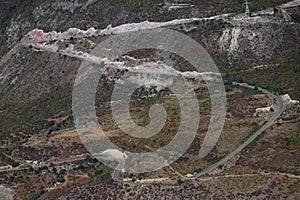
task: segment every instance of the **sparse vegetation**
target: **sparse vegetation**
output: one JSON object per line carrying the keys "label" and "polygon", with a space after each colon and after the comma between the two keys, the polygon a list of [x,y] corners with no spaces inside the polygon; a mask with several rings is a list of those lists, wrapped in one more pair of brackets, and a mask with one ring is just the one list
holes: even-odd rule
{"label": "sparse vegetation", "polygon": [[[94,195],[102,199],[128,197],[137,199],[160,198],[173,195],[182,199],[197,195],[202,199],[213,198],[243,199],[252,198],[273,199],[287,197],[289,193],[299,192],[299,182],[292,176],[300,174],[298,158],[300,142],[299,109],[288,105],[283,116],[235,159],[218,168],[216,174],[205,175],[205,181],[199,180],[199,185],[185,184],[179,179],[189,173],[199,172],[230,153],[265,123],[266,118],[253,116],[256,108],[270,106],[273,102],[260,93],[258,86],[277,94],[290,94],[293,99],[300,99],[299,83],[300,61],[299,25],[300,18],[296,8],[288,10],[294,23],[287,22],[279,15],[253,18],[239,21],[209,20],[197,21],[191,24],[192,30],[185,32],[185,25],[180,24],[171,28],[183,32],[197,41],[211,54],[223,76],[228,95],[227,118],[222,134],[215,148],[204,160],[197,157],[208,127],[211,103],[207,89],[203,82],[188,80],[196,89],[201,117],[199,129],[194,142],[185,154],[169,168],[147,174],[128,175],[129,181],[136,182],[153,178],[171,177],[174,185],[167,186],[159,184],[133,187],[121,186],[111,182],[111,170],[90,156],[85,157],[87,151],[77,135],[72,118],[72,89],[77,70],[82,62],[64,55],[33,51],[42,50],[29,45],[29,49],[20,45],[16,46],[16,50],[9,53],[9,49],[20,43],[20,38],[34,28],[61,31],[74,27],[86,30],[91,27],[103,28],[110,24],[114,26],[126,23],[146,21],[165,21],[179,18],[204,17],[227,13],[244,13],[243,0],[218,1],[190,1],[195,7],[169,11],[162,9],[162,1],[155,0],[103,1],[95,1],[92,6],[85,6],[86,1],[78,1],[79,6],[68,10],[68,1],[63,1],[61,7],[57,8],[51,2],[30,0],[22,1],[0,1],[0,32],[0,119],[0,167],[8,167],[12,166],[13,170],[0,172],[0,183],[16,189],[16,198],[35,199],[52,199],[65,198],[70,199],[95,198]],[[180,106],[168,89],[159,91],[154,87],[146,88],[142,87],[133,94],[130,104],[130,113],[135,123],[143,127],[149,123],[149,108],[156,103],[164,105],[167,113],[167,122],[161,133],[149,139],[134,138],[124,134],[119,130],[109,107],[111,94],[114,87],[114,81],[104,76],[99,82],[95,105],[99,123],[113,143],[130,152],[146,152],[153,151],[169,143],[177,133],[180,122]],[[48,43],[59,45],[59,48],[69,48],[71,43],[78,49],[89,52],[94,44],[108,37],[77,38],[72,36],[68,40]],[[255,11],[276,6],[288,0],[267,0],[265,1],[251,1],[250,10]],[[168,57],[179,71],[196,71],[193,67],[178,56],[172,54]],[[160,53],[153,50],[129,53],[136,58],[147,58],[153,62]],[[232,81],[245,82],[256,86],[254,90],[231,86]],[[128,70],[118,70],[109,72],[114,79],[125,74]],[[67,163],[68,159],[81,156],[83,160]],[[236,39],[233,33],[236,28],[242,28]],[[225,38],[228,30],[228,40],[221,41],[222,34]],[[259,174],[264,170],[272,172],[269,174]],[[238,48],[233,51],[227,50],[236,46],[238,42]],[[275,113],[276,106],[269,110]],[[222,41],[225,46],[220,50]],[[62,160],[62,164],[53,164]],[[35,163],[47,163],[42,165]]]}

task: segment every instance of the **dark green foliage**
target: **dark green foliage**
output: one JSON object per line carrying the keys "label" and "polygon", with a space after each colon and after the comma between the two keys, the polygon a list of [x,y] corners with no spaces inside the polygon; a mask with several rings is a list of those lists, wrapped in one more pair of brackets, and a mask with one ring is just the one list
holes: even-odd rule
{"label": "dark green foliage", "polygon": [[180,186],[182,183],[185,183],[180,179],[178,179],[177,182]]}
{"label": "dark green foliage", "polygon": [[300,23],[300,15],[298,14],[292,14],[292,17],[291,15],[293,22],[298,23]]}
{"label": "dark green foliage", "polygon": [[0,159],[2,162],[7,164],[8,165],[12,165],[10,166],[15,167],[19,166],[19,163],[13,160],[9,157],[2,153],[0,153]]}
{"label": "dark green foliage", "polygon": [[247,72],[247,71],[236,74],[232,74],[228,73],[226,76],[226,80],[241,82],[245,82],[252,85],[255,85],[268,90],[274,93],[282,95],[287,93],[292,95],[293,98],[298,99],[300,98],[300,93],[299,89],[300,81],[299,76],[300,60],[300,56],[298,55],[294,59],[279,66],[271,66],[266,69],[259,69],[261,70]]}
{"label": "dark green foliage", "polygon": [[29,200],[36,200],[40,198],[38,197],[40,197],[46,192],[42,186],[40,186],[38,190],[35,192],[31,194],[30,193]]}

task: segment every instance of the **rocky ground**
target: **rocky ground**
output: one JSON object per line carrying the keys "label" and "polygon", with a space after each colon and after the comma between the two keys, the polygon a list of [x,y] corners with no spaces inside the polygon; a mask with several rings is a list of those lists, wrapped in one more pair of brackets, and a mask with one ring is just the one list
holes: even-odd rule
{"label": "rocky ground", "polygon": [[[81,0],[67,1],[49,1],[27,0],[21,3],[17,1],[1,1],[0,52],[0,119],[0,130],[1,166],[24,167],[17,171],[1,172],[0,184],[4,184],[14,190],[15,197],[19,199],[35,198],[52,199],[93,199],[117,199],[118,197],[126,199],[160,199],[164,197],[183,199],[219,198],[236,199],[297,199],[299,195],[299,163],[297,159],[299,150],[299,105],[288,103],[284,114],[272,127],[228,166],[205,178],[178,186],[176,180],[181,176],[201,169],[230,152],[270,117],[272,113],[265,112],[274,102],[262,95],[232,87],[231,81],[245,82],[265,88],[278,95],[289,95],[294,102],[300,99],[299,86],[300,48],[299,1],[274,1],[252,2],[252,17],[243,15],[243,6],[235,1],[220,2],[212,1],[201,3],[197,1],[188,1],[189,6],[177,7],[170,4],[183,2],[145,1],[85,1]],[[161,178],[167,175],[175,178],[175,185],[152,185],[128,187],[115,184],[110,181],[111,170],[89,158],[85,159],[87,151],[72,131],[74,127],[71,108],[74,79],[81,63],[81,59],[71,58],[56,50],[79,51],[88,53],[99,42],[106,38],[107,33],[117,34],[119,31],[153,26],[166,27],[179,31],[191,37],[205,47],[215,61],[223,77],[228,93],[229,106],[225,128],[217,147],[207,159],[203,160],[201,166],[193,153],[197,151],[203,134],[201,132],[186,155],[169,169],[162,170],[155,174],[136,176],[124,174],[124,178],[137,179]],[[106,123],[107,130],[114,131],[110,118],[110,112],[107,105],[114,82],[104,79],[99,92],[97,113],[105,119],[98,119]],[[121,59],[153,60],[161,57],[160,52],[144,51],[133,53]],[[210,103],[205,96],[204,88],[201,84],[193,83],[199,91],[201,111],[206,114],[202,120],[208,120]],[[51,162],[58,162],[67,158],[81,155],[84,160],[68,164],[50,165]],[[179,71],[188,71],[192,67],[174,56],[175,68]],[[128,138],[120,138],[120,133],[110,132],[113,141],[121,146]],[[150,149],[143,144],[133,140],[134,146],[129,150],[146,151]],[[50,162],[48,166],[31,168],[27,161]],[[41,44],[50,47],[50,51],[36,49],[35,44]],[[20,41],[29,37],[34,43],[25,46]],[[157,147],[159,142],[153,140],[149,148]],[[74,32],[85,35],[85,38],[79,38]],[[141,111],[136,111],[137,118],[142,115]],[[46,33],[51,36],[44,41]],[[108,76],[115,75],[113,70]],[[206,131],[205,125],[200,132]]]}

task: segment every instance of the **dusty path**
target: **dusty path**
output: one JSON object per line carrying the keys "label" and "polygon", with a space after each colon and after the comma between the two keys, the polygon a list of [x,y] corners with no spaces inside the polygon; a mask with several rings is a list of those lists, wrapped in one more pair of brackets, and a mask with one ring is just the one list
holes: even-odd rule
{"label": "dusty path", "polygon": [[45,188],[48,192],[51,191],[55,190],[59,188],[62,188],[66,186],[70,183],[74,183],[76,180],[75,181],[76,176],[78,179],[78,177],[82,179],[86,179],[89,178],[88,175],[84,174],[78,174],[74,175],[70,174],[68,174],[64,176],[64,180],[66,180],[62,183],[64,184],[60,184],[56,186],[52,187]]}
{"label": "dusty path", "polygon": [[279,7],[282,8],[290,8],[300,6],[300,0],[295,0],[290,2],[289,2],[285,4],[280,5]]}
{"label": "dusty path", "polygon": [[19,44],[18,44],[14,46],[8,53],[1,57],[0,62],[0,66],[6,63],[12,56],[13,55],[15,54],[20,46]]}
{"label": "dusty path", "polygon": [[295,179],[300,179],[300,176],[292,174],[286,173],[272,172],[268,173],[262,172],[257,172],[259,173],[247,174],[239,174],[241,175],[231,174],[215,176],[207,177],[209,176],[203,177],[201,177],[196,180],[201,181],[205,181],[217,179],[228,178],[236,178],[247,177],[264,176],[283,176]]}
{"label": "dusty path", "polygon": [[[18,44],[14,46],[8,53],[1,57],[0,62],[0,66],[4,65],[14,54],[16,54],[20,46],[20,44]],[[0,83],[4,80],[6,79],[9,74],[8,70],[8,66],[5,66],[0,73]]]}

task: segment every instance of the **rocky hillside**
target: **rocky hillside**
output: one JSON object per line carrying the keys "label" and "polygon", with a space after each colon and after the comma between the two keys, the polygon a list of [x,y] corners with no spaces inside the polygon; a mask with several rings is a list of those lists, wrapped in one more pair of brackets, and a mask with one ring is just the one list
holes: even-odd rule
{"label": "rocky hillside", "polygon": [[[45,1],[39,0],[1,0],[0,5],[0,142],[1,161],[10,159],[17,151],[21,158],[32,159],[29,154],[49,159],[59,153],[49,148],[41,148],[38,152],[27,146],[20,146],[34,140],[38,141],[39,136],[45,136],[50,144],[48,136],[57,131],[73,128],[73,121],[71,107],[73,86],[77,71],[83,60],[68,56],[69,54],[88,55],[95,46],[110,35],[140,28],[145,29],[156,27],[170,28],[181,32],[191,37],[205,47],[216,63],[223,77],[226,87],[230,87],[228,83],[232,81],[245,82],[265,88],[274,93],[287,96],[296,101],[300,99],[300,1],[279,0],[251,1],[250,7],[252,11],[251,16],[245,16],[243,0],[215,1],[181,0],[130,0],[126,1],[116,0],[49,0]],[[240,176],[204,178],[200,185],[163,186],[159,185],[130,187],[116,185],[108,181],[97,185],[82,185],[65,188],[43,195],[45,199],[93,198],[92,194],[105,198],[116,193],[134,198],[157,198],[174,194],[182,199],[189,199],[190,194],[206,198],[224,198],[233,199],[265,198],[274,199],[286,198],[287,193],[279,191],[290,191],[298,189],[300,184],[290,177],[282,175],[256,174],[257,178],[246,177],[235,167]],[[278,122],[273,128],[280,130],[280,136],[272,133],[269,140],[261,140],[253,150],[247,150],[241,155],[240,166],[258,168],[264,164],[261,154],[270,151],[281,152],[276,162],[267,162],[266,169],[295,173],[294,168],[288,170],[282,160],[286,159],[298,170],[298,162],[294,162],[295,152],[299,152],[298,135],[294,124],[285,127]],[[154,50],[145,50],[122,57],[118,62],[130,62],[135,64],[144,59],[155,62],[163,55]],[[100,83],[97,102],[99,107],[109,101],[113,84],[113,80],[103,78]],[[58,141],[68,147],[58,149],[64,153],[84,152],[84,146],[70,140]],[[183,74],[192,69],[188,64],[174,56],[175,68]],[[238,103],[233,109],[237,118],[244,111],[247,103],[235,99]],[[295,115],[290,114],[291,110],[285,112],[283,120],[297,121]],[[236,191],[236,185],[242,185],[245,192],[243,194]],[[118,76],[118,72],[111,70],[108,76]],[[299,107],[293,106],[292,113],[299,113]],[[286,145],[292,149],[286,156]],[[226,183],[222,191],[218,189]],[[258,178],[261,185],[256,186]],[[256,103],[251,109],[255,110]],[[24,178],[20,171],[20,177]]]}
{"label": "rocky hillside", "polygon": [[78,199],[98,199],[96,198],[105,199],[113,199],[112,197],[119,199],[162,199],[163,196],[165,200],[178,199],[243,199],[250,199],[259,198],[276,199],[285,198],[286,196],[277,191],[276,193],[277,188],[272,189],[272,191],[264,187],[258,188],[252,190],[250,189],[248,193],[232,194],[229,192],[223,191],[215,187],[208,187],[205,182],[198,185],[194,185],[174,186],[173,187],[158,185],[150,185],[130,187],[123,186],[110,184],[105,184],[105,189],[100,185],[89,185],[77,187],[65,194],[58,194],[50,196],[46,196],[43,198],[56,198],[61,200],[77,198]]}
{"label": "rocky hillside", "polygon": [[[287,5],[267,1],[261,5],[254,5],[256,10],[271,6],[276,5],[260,12],[254,12],[251,17],[240,14],[230,14],[226,17],[213,17],[208,20],[201,20],[202,17],[228,12],[239,12],[243,5],[236,1],[231,1],[219,4],[213,1],[202,5],[192,1],[188,3],[194,6],[172,10],[166,10],[164,2],[158,1],[126,1],[126,3],[117,1],[102,2],[96,1],[38,1],[30,0],[21,3],[17,1],[1,1],[0,6],[3,10],[1,17],[2,22],[0,44],[0,55],[2,55],[0,62],[0,114],[2,119],[0,123],[2,137],[8,133],[33,134],[49,127],[49,119],[71,116],[71,92],[75,75],[80,64],[80,60],[56,54],[45,52],[37,52],[20,44],[20,39],[33,29],[39,29],[45,32],[56,31],[65,31],[71,28],[86,30],[92,27],[103,29],[109,25],[113,27],[130,22],[141,22],[145,20],[154,21],[164,21],[194,17],[201,19],[186,23],[169,23],[168,27],[184,32],[198,41],[207,49],[214,59],[224,76],[226,81],[247,78],[251,82],[267,87],[271,87],[269,80],[277,80],[271,89],[281,92],[289,93],[294,98],[299,99],[300,95],[297,87],[299,70],[299,11],[298,0]],[[82,50],[88,52],[101,37],[96,38],[88,38],[81,40],[75,39],[63,42],[64,45],[76,44]],[[277,70],[284,70],[289,79],[282,77],[276,79]],[[258,72],[262,80],[252,80]],[[248,75],[243,73],[249,73],[249,69],[252,73]]]}

